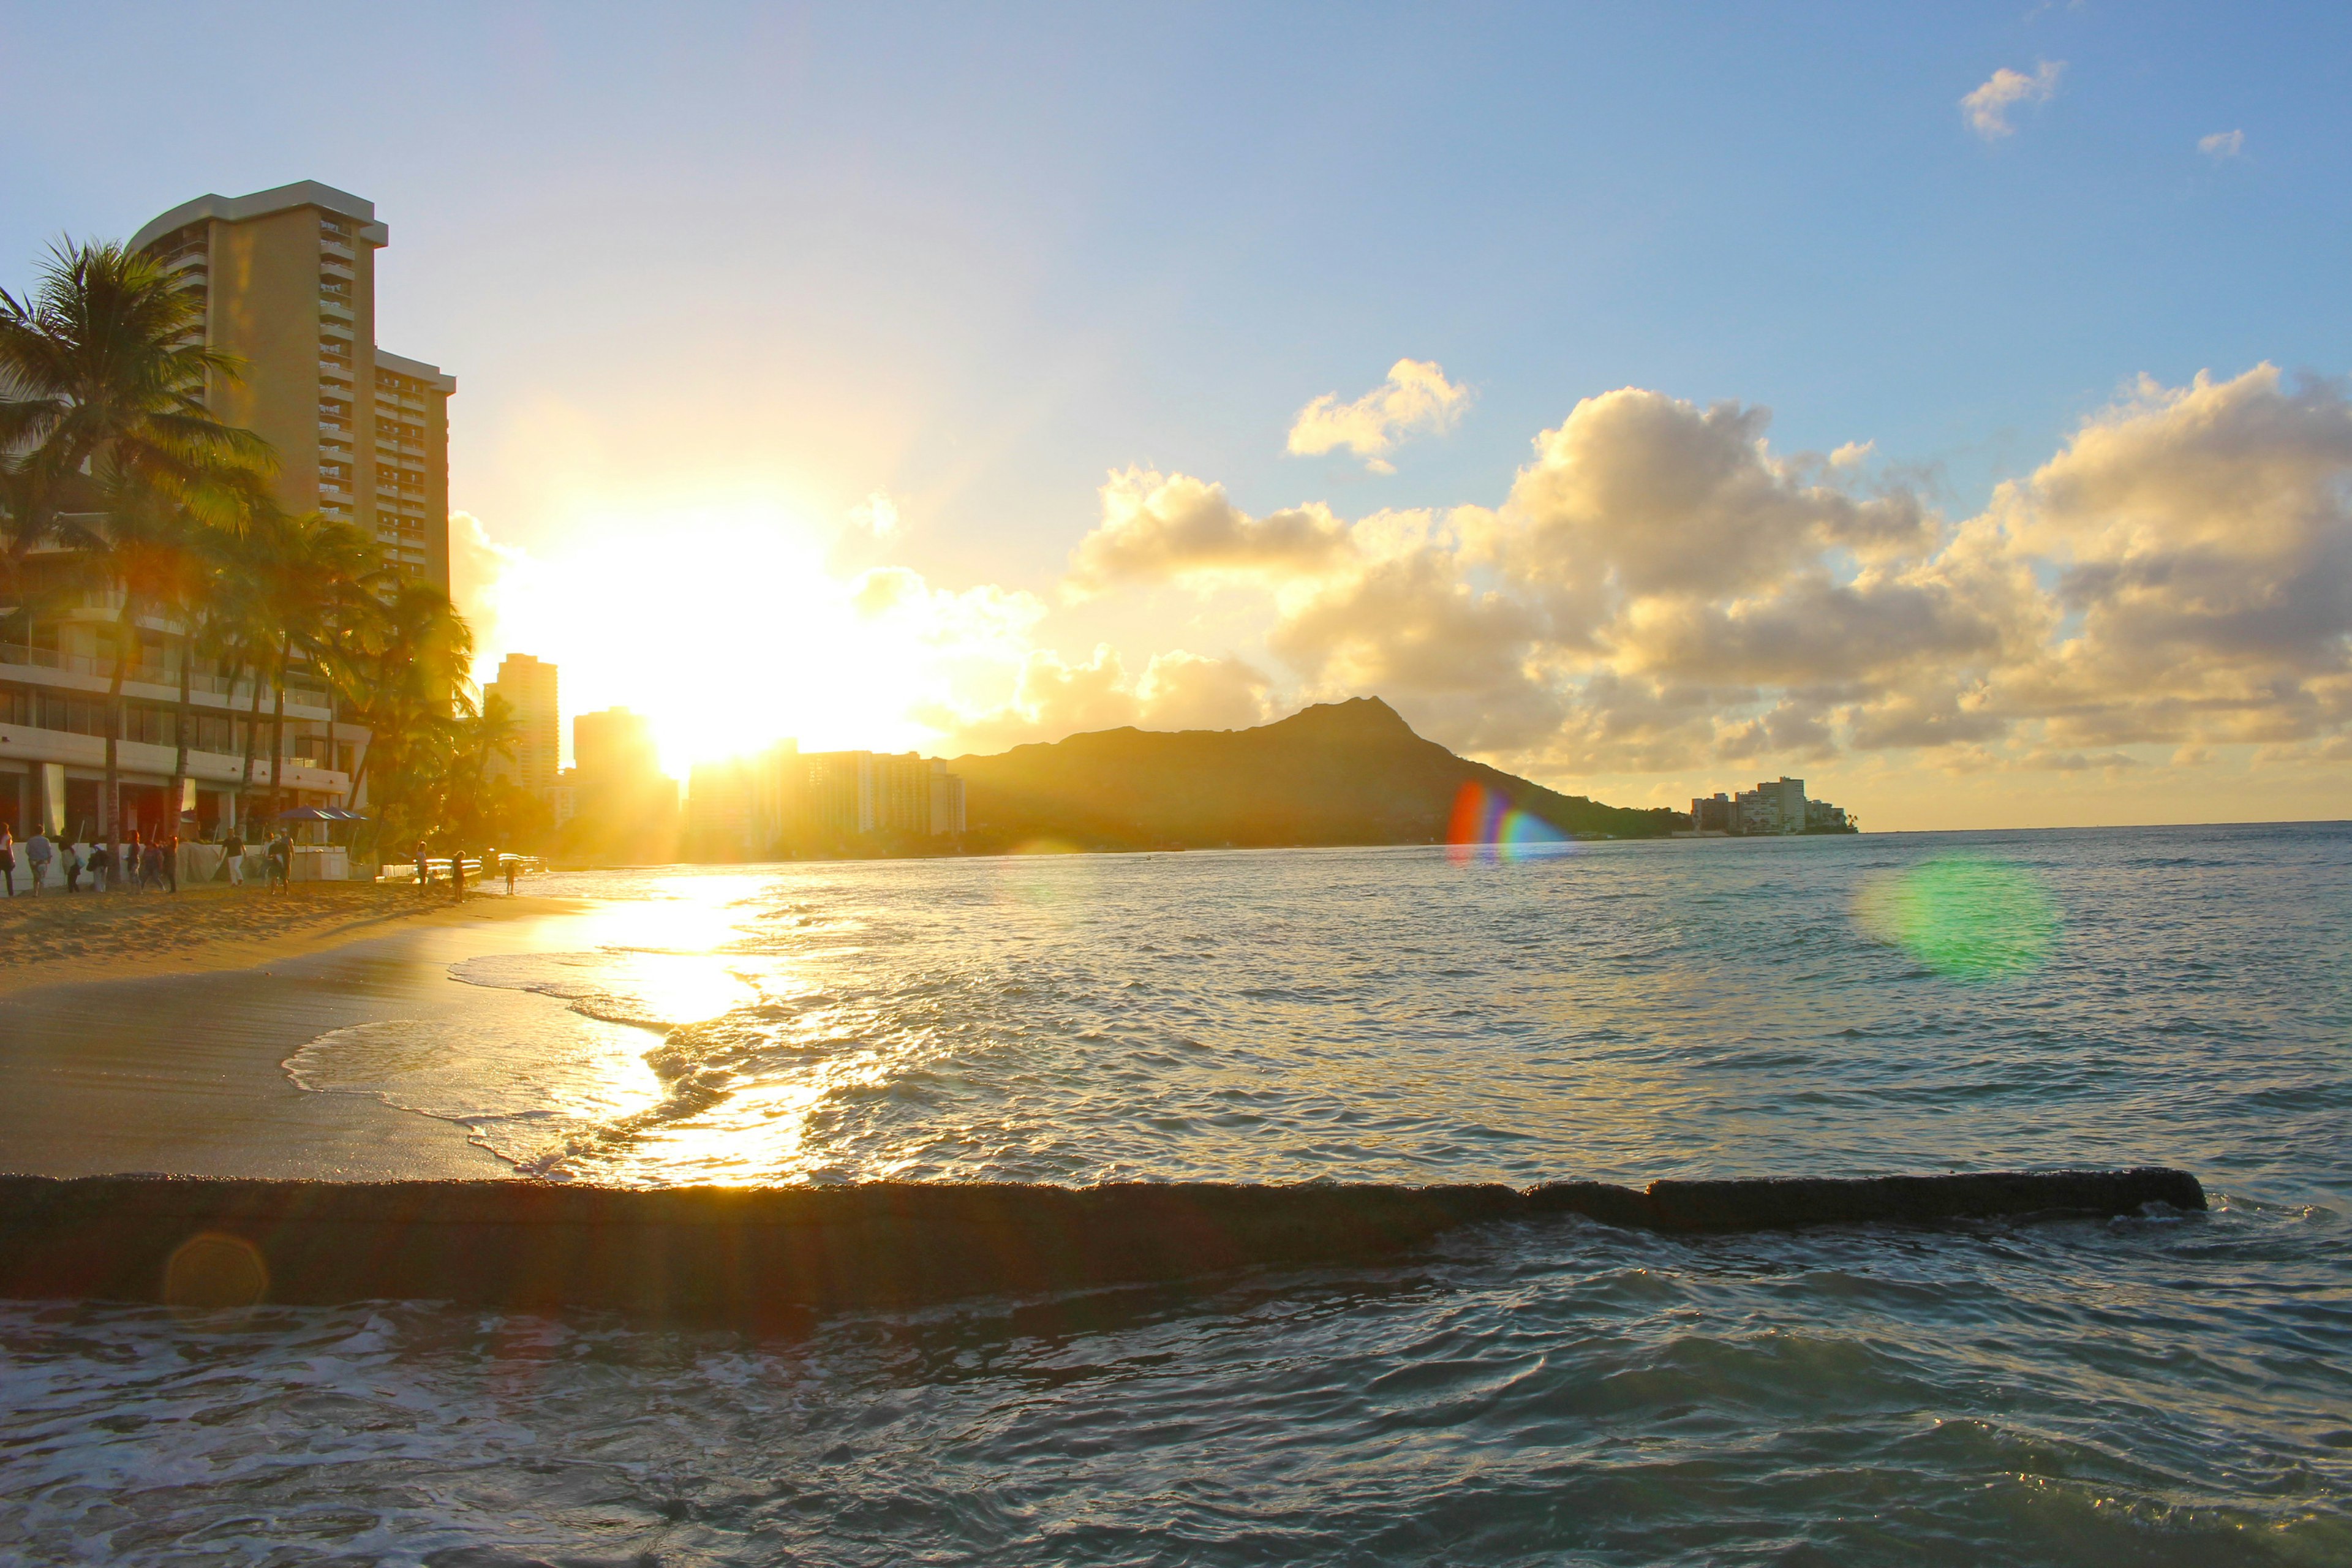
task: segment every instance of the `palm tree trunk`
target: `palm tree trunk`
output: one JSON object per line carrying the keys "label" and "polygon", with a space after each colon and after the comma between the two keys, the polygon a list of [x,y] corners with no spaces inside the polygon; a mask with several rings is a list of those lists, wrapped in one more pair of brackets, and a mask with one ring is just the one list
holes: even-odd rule
{"label": "palm tree trunk", "polygon": [[250,681],[248,721],[244,728],[241,767],[238,777],[236,802],[236,823],[241,837],[246,836],[249,830],[247,808],[255,742],[260,711],[262,667],[258,658],[240,662]]}
{"label": "palm tree trunk", "polygon": [[104,795],[101,809],[109,851],[109,866],[114,875],[118,890],[121,889],[121,865],[119,746],[124,717],[121,691],[130,658],[130,647],[135,640],[132,599],[126,587],[123,604],[115,626],[115,666],[110,685],[104,772]]}
{"label": "palm tree trunk", "polygon": [[272,736],[272,763],[267,816],[273,821],[281,809],[280,797],[282,770],[286,680],[290,662],[290,637],[282,642],[278,661]]}
{"label": "palm tree trunk", "polygon": [[192,711],[190,698],[194,645],[193,631],[184,634],[181,650],[177,708],[174,718],[176,752],[171,803],[175,837],[177,833],[179,817],[187,792],[190,723]]}

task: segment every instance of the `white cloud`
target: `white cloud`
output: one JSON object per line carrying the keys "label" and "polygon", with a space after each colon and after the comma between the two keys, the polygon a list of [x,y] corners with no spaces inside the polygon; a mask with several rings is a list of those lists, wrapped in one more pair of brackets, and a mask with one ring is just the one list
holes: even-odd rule
{"label": "white cloud", "polygon": [[900,525],[900,514],[895,500],[887,491],[877,489],[851,510],[850,518],[852,524],[878,540],[887,539],[897,531]]}
{"label": "white cloud", "polygon": [[[1738,761],[1906,753],[1958,773],[2112,771],[2139,763],[2118,747],[2266,745],[2317,755],[2352,732],[2352,402],[2331,384],[2289,386],[2263,365],[2233,379],[2136,387],[2028,478],[2001,486],[1986,512],[1955,524],[1904,487],[1859,490],[1862,447],[1832,458],[1774,452],[1760,407],[1696,405],[1635,387],[1588,398],[1542,436],[1501,508],[1374,514],[1349,523],[1315,507],[1312,548],[1244,548],[1257,526],[1198,479],[1186,485],[1224,506],[1202,552],[1137,552],[1129,582],[1174,581],[1198,558],[1270,593],[1267,647],[1297,679],[1297,697],[1382,694],[1436,738],[1545,777],[1660,773]],[[1040,700],[1029,707],[1040,723],[1059,710]]]}
{"label": "white cloud", "polygon": [[2242,130],[2233,130],[2210,134],[2200,139],[2197,145],[2200,152],[2218,163],[2238,156],[2243,152],[2244,135]]}
{"label": "white cloud", "polygon": [[1083,594],[1120,581],[1158,581],[1190,575],[1246,572],[1298,573],[1318,569],[1349,548],[1348,531],[1320,502],[1252,518],[1233,504],[1221,486],[1185,476],[1131,468],[1111,474],[1100,492],[1104,521],[1080,542],[1072,558],[1070,585]]}
{"label": "white cloud", "polygon": [[1437,363],[1402,359],[1392,364],[1385,382],[1352,402],[1341,404],[1336,393],[1319,395],[1299,412],[1288,435],[1287,450],[1296,455],[1320,455],[1344,447],[1367,460],[1369,471],[1389,475],[1396,470],[1385,457],[1406,435],[1420,432],[1441,433],[1449,429],[1472,400],[1469,387],[1449,382]]}
{"label": "white cloud", "polygon": [[1131,679],[1120,656],[1107,645],[1097,645],[1087,662],[1073,664],[1049,649],[1033,649],[1024,663],[1010,703],[970,713],[936,704],[922,718],[942,734],[942,750],[991,753],[1032,742],[1057,740],[1073,733],[1131,726],[1160,731],[1248,728],[1270,719],[1271,680],[1240,658],[1211,658],[1177,649],[1155,655],[1140,679]]}
{"label": "white cloud", "polygon": [[1964,118],[1971,130],[1988,141],[1997,141],[2011,135],[2015,132],[2008,115],[2016,105],[2043,103],[2053,96],[2065,63],[2062,61],[2042,61],[2032,77],[2007,68],[1997,69],[1991,77],[1959,100]]}

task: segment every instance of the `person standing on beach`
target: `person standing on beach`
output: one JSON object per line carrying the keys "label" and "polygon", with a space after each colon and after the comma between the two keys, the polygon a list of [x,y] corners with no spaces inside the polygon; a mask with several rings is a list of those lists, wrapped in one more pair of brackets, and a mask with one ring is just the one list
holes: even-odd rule
{"label": "person standing on beach", "polygon": [[429,870],[425,843],[420,839],[415,845],[414,854],[415,882],[421,894],[425,889],[429,880]]}
{"label": "person standing on beach", "polygon": [[140,831],[134,828],[121,847],[122,861],[117,879],[117,891],[134,893],[139,890],[143,856],[143,842]]}
{"label": "person standing on beach", "polygon": [[79,891],[79,880],[85,868],[83,859],[76,847],[70,844],[61,846],[62,868],[67,883],[67,890],[70,895]]}
{"label": "person standing on beach", "polygon": [[156,847],[162,856],[159,881],[168,894],[177,895],[177,868],[180,841],[178,832],[174,831],[159,837]]}
{"label": "person standing on beach", "polygon": [[236,828],[232,825],[226,831],[223,842],[226,867],[229,884],[234,887],[242,887],[244,882],[242,861],[245,851],[245,845]]}
{"label": "person standing on beach", "polygon": [[465,874],[462,845],[454,848],[451,859],[451,874],[454,886],[455,901],[461,903],[465,897]]}
{"label": "person standing on beach", "polygon": [[292,847],[289,830],[281,827],[268,846],[268,889],[290,894],[290,868]]}
{"label": "person standing on beach", "polygon": [[34,834],[26,845],[26,854],[28,865],[32,893],[37,897],[54,855],[53,847],[43,827],[37,823]]}
{"label": "person standing on beach", "polygon": [[509,854],[502,859],[502,866],[506,882],[507,894],[510,899],[515,893],[515,886],[519,867],[520,857]]}
{"label": "person standing on beach", "polygon": [[159,889],[163,888],[163,855],[164,835],[159,831],[155,837],[144,844],[141,857],[141,870],[139,885],[142,889],[152,886]]}
{"label": "person standing on beach", "polygon": [[6,897],[13,899],[15,895],[16,845],[11,826],[4,822],[0,822],[0,877],[5,877]]}
{"label": "person standing on beach", "polygon": [[106,844],[102,841],[92,845],[87,864],[91,875],[94,893],[102,894],[106,891],[106,880],[112,865],[111,855]]}

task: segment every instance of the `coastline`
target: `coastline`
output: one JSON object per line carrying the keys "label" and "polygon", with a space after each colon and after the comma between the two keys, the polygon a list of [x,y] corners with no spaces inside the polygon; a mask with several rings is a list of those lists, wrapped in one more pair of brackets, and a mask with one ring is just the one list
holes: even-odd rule
{"label": "coastline", "polygon": [[235,970],[323,952],[399,928],[473,924],[578,912],[586,907],[576,900],[471,892],[463,906],[449,898],[368,884],[302,884],[289,895],[269,896],[254,888],[192,887],[176,893],[68,894],[57,890],[0,901],[0,998],[47,986]]}
{"label": "coastline", "polygon": [[[0,967],[8,994],[0,996],[0,1173],[64,1176],[133,1173],[362,1181],[511,1178],[513,1168],[473,1142],[467,1126],[395,1108],[369,1094],[307,1091],[289,1078],[284,1062],[321,1034],[390,1019],[469,1021],[492,1029],[530,1029],[563,1003],[541,994],[459,984],[449,965],[482,954],[592,946],[596,905],[572,900],[490,897],[430,909],[327,909],[279,930],[27,963],[11,942]],[[165,906],[164,895],[142,895],[151,906]]]}

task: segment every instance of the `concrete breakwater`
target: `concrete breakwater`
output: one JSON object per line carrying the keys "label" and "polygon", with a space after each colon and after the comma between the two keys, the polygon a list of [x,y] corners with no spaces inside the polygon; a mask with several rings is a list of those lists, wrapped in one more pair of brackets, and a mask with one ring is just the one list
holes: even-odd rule
{"label": "concrete breakwater", "polygon": [[521,1182],[352,1184],[138,1177],[0,1177],[0,1296],[156,1301],[191,1308],[429,1298],[513,1310],[613,1308],[683,1320],[782,1324],[814,1310],[912,1306],[976,1295],[1020,1295],[1181,1279],[1244,1267],[1362,1263],[1402,1255],[1465,1224],[1560,1215],[1670,1232],[1733,1232],[1826,1224],[1925,1223],[2051,1213],[2122,1215],[2156,1204],[2200,1213],[2204,1191],[2187,1171],[2141,1169],[1832,1179],[1660,1181],[1643,1190],[1597,1183],[1464,1185],[1129,1184],[1097,1186],[879,1184],[827,1187],[623,1189]]}

